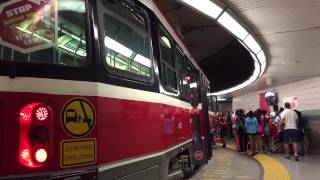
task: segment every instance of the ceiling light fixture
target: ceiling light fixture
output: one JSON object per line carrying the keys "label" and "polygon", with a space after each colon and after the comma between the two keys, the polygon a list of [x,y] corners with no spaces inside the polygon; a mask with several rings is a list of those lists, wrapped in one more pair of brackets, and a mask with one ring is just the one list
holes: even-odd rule
{"label": "ceiling light fixture", "polygon": [[237,39],[250,53],[254,61],[254,69],[253,73],[249,79],[242,83],[229,89],[213,93],[208,93],[207,96],[216,95],[220,95],[228,93],[245,87],[251,84],[263,74],[266,68],[266,57],[264,52],[258,41],[253,37],[254,34],[248,32],[246,28],[240,24],[244,24],[240,21],[238,21],[230,15],[231,11],[229,10],[224,10],[213,2],[209,0],[179,0],[189,6],[215,19],[223,26],[234,35]]}
{"label": "ceiling light fixture", "polygon": [[249,48],[253,53],[257,54],[261,49],[261,47],[253,37],[252,35],[248,35],[243,41]]}
{"label": "ceiling light fixture", "polygon": [[261,65],[261,71],[259,75],[260,78],[265,70],[266,66],[266,62],[262,64]]}
{"label": "ceiling light fixture", "polygon": [[184,3],[192,7],[209,16],[215,19],[220,15],[223,10],[223,9],[209,0],[180,0]]}
{"label": "ceiling light fixture", "polygon": [[222,98],[217,98],[218,101],[226,101],[228,99]]}
{"label": "ceiling light fixture", "polygon": [[232,17],[231,17],[229,13],[225,12],[219,17],[218,22],[222,25],[233,34],[237,37],[242,40],[246,38],[247,37],[249,33]]}
{"label": "ceiling light fixture", "polygon": [[266,57],[264,51],[260,51],[257,55],[258,61],[259,59],[260,64],[262,64],[266,63]]}

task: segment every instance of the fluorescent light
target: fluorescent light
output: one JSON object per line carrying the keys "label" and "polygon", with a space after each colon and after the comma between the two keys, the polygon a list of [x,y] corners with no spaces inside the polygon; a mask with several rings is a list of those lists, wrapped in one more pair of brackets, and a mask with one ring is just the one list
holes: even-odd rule
{"label": "fluorescent light", "polygon": [[170,42],[168,38],[164,36],[162,36],[161,39],[163,41],[164,45],[165,45],[169,48],[171,48]]}
{"label": "fluorescent light", "polygon": [[251,52],[249,49],[242,41],[238,39],[238,42],[250,52]]}
{"label": "fluorescent light", "polygon": [[209,0],[180,0],[182,1],[186,4],[187,4],[194,8],[211,17],[215,19],[220,15],[223,10],[223,9],[218,6]]}
{"label": "fluorescent light", "polygon": [[86,8],[85,3],[86,2],[75,0],[60,0],[58,4],[58,10],[61,11],[65,11],[65,10],[77,12],[81,13],[85,13],[86,11],[85,6]]}
{"label": "fluorescent light", "polygon": [[219,17],[218,22],[220,23],[227,29],[237,37],[242,40],[249,34],[239,23],[226,12],[225,12]]}
{"label": "fluorescent light", "polygon": [[264,72],[266,67],[266,63],[262,63],[264,64],[261,64],[261,71],[259,77],[261,77],[261,76]]}
{"label": "fluorescent light", "polygon": [[255,78],[255,79],[259,77],[260,71],[261,71],[260,66],[258,63],[255,63],[255,68],[252,76]]}
{"label": "fluorescent light", "polygon": [[252,77],[257,78],[260,72],[260,64],[256,56],[256,55],[249,51],[251,55],[254,60],[254,72],[252,76]]}
{"label": "fluorescent light", "polygon": [[197,83],[195,82],[193,83],[192,83],[189,85],[190,89],[193,88],[197,88]]}
{"label": "fluorescent light", "polygon": [[266,68],[266,57],[264,51],[260,51],[257,55],[258,58],[261,65],[261,70],[259,76],[260,78],[261,76],[264,72]]}
{"label": "fluorescent light", "polygon": [[135,61],[148,67],[151,67],[151,60],[139,54],[137,54],[134,59],[134,61]]}
{"label": "fluorescent light", "polygon": [[188,81],[186,80],[181,81],[183,82],[183,85],[187,85],[188,83]]}
{"label": "fluorescent light", "polygon": [[259,60],[260,64],[262,64],[266,63],[266,57],[264,51],[262,51],[258,53],[257,56]]}
{"label": "fluorescent light", "polygon": [[256,40],[251,36],[253,35],[248,35],[246,39],[244,39],[244,43],[249,47],[249,49],[253,51],[253,53],[257,54],[261,49],[260,45],[258,44]]}
{"label": "fluorescent light", "polygon": [[104,42],[106,47],[115,51],[129,58],[132,56],[133,53],[134,52],[123,45],[116,41],[112,39],[107,36],[105,36],[105,38]]}
{"label": "fluorescent light", "polygon": [[228,99],[222,98],[217,98],[218,101],[226,101]]}
{"label": "fluorescent light", "polygon": [[249,51],[251,55],[251,56],[254,60],[255,62],[259,62],[256,56],[256,55]]}

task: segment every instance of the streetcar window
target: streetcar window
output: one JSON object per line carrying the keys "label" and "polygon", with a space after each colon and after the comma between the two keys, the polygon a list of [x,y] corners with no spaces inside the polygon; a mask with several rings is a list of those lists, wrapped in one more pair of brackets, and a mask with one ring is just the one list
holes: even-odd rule
{"label": "streetcar window", "polygon": [[178,47],[176,47],[175,50],[175,56],[177,67],[178,74],[182,75],[183,76],[187,75],[188,72],[187,69],[186,61],[184,55]]}
{"label": "streetcar window", "polygon": [[87,64],[87,36],[85,31],[87,26],[86,21],[86,9],[85,0],[66,0],[32,1],[1,0],[0,4],[0,8],[4,10],[1,16],[4,20],[0,21],[0,60],[5,61],[16,61],[34,63],[43,63],[70,66],[81,66]]}
{"label": "streetcar window", "polygon": [[162,75],[165,86],[168,90],[175,91],[177,90],[177,82],[175,64],[173,53],[173,44],[171,39],[167,33],[163,28],[164,27],[159,26],[159,40],[160,54],[162,69]]}
{"label": "streetcar window", "polygon": [[141,10],[136,7],[133,7],[129,4],[127,4],[123,1],[116,1],[112,3],[108,1],[103,1],[108,10],[104,16],[104,44],[106,48],[105,53],[106,59],[106,63],[110,69],[115,72],[132,77],[132,74],[139,75],[133,77],[141,77],[145,79],[150,79],[152,76],[152,64],[150,54],[150,41],[147,17],[145,13]]}
{"label": "streetcar window", "polygon": [[208,104],[208,110],[213,112],[213,106],[212,108],[213,103],[212,100],[212,96],[208,96],[207,98]]}
{"label": "streetcar window", "polygon": [[188,72],[186,62],[186,60],[183,53],[182,52],[178,47],[175,47],[175,55],[177,70],[179,82],[179,88],[181,96],[183,99],[188,100],[189,96],[189,86],[188,81],[185,77],[187,76]]}

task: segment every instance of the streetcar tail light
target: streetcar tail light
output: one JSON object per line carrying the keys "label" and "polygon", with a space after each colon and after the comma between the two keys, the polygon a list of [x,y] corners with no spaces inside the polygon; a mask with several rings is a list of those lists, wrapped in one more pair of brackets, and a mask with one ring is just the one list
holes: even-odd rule
{"label": "streetcar tail light", "polygon": [[49,155],[48,150],[50,146],[50,135],[49,131],[50,127],[50,118],[52,117],[50,108],[44,104],[39,102],[33,102],[26,105],[22,108],[19,113],[20,130],[19,141],[19,160],[22,165],[31,168],[35,168],[43,166],[48,159]]}
{"label": "streetcar tail light", "polygon": [[48,111],[49,110],[45,107],[40,107],[36,109],[36,113],[35,114],[37,119],[41,121],[43,121],[47,119],[49,114]]}
{"label": "streetcar tail light", "polygon": [[47,159],[47,151],[45,149],[41,148],[42,149],[37,149],[35,153],[35,158],[37,162],[42,163],[46,161]]}

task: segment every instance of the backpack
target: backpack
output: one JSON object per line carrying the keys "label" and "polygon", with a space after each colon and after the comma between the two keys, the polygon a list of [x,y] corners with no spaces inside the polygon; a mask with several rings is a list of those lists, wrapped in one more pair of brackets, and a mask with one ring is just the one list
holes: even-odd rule
{"label": "backpack", "polygon": [[246,133],[245,122],[245,118],[242,116],[238,116],[238,120],[236,121],[237,125],[237,132],[240,133]]}

